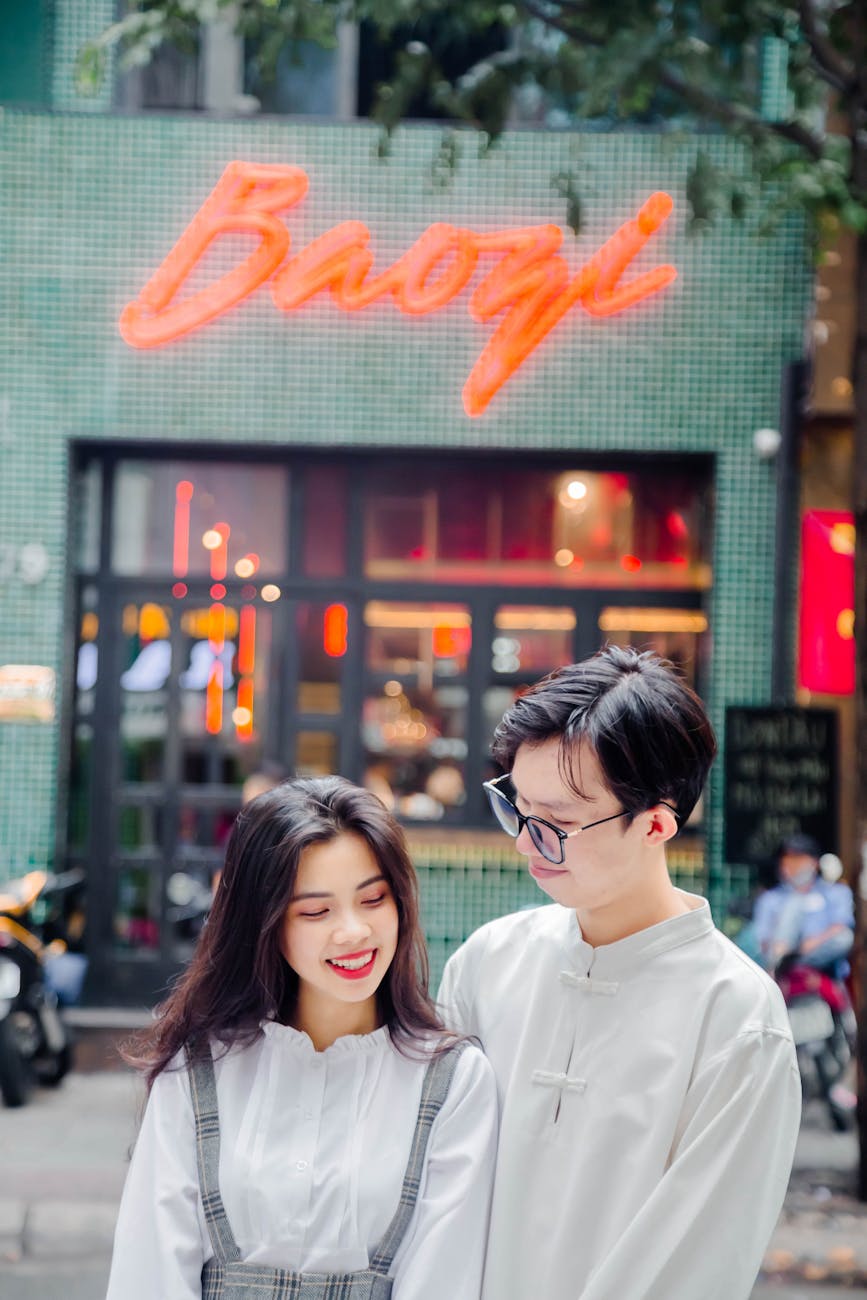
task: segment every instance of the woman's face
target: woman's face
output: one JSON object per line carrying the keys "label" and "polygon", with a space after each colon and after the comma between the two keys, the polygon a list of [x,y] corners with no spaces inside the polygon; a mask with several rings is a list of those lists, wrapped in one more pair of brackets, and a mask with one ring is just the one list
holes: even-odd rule
{"label": "woman's face", "polygon": [[[369,1012],[370,1028],[376,1027],[376,993],[394,956],[398,938],[398,911],[391,887],[367,842],[355,833],[345,832],[326,842],[308,846],[300,856],[295,886],[283,926],[281,953],[299,979],[298,1002],[305,1020],[331,1022],[343,1009]],[[360,1032],[351,1028],[344,1032]]]}

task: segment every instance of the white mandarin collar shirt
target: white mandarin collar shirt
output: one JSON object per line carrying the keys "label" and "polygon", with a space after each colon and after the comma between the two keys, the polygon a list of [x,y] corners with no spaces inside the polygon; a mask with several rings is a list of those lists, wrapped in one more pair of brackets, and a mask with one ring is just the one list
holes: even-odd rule
{"label": "white mandarin collar shirt", "polygon": [[[222,1054],[213,1046],[221,1136],[219,1181],[226,1212],[243,1259],[303,1272],[362,1270],[396,1208],[413,1135],[426,1063],[399,1055],[384,1028],[368,1035],[345,1036],[320,1053],[305,1033],[269,1021],[256,1043]],[[393,1267],[395,1300],[478,1300],[496,1145],[497,1101],[492,1070],[478,1049],[469,1046],[459,1060],[448,1097],[434,1123],[416,1213]],[[201,1300],[201,1266],[212,1254],[199,1194],[189,1080],[185,1067],[164,1071],[155,1081],[135,1148],[118,1218],[108,1300]]]}
{"label": "white mandarin collar shirt", "polygon": [[597,950],[583,940],[574,912],[554,904],[506,917],[479,929],[447,963],[439,998],[447,1024],[478,1036],[497,1076],[501,1110],[500,1140],[483,1295],[492,1300],[747,1300],[781,1206],[790,1170],[800,1115],[800,1084],[784,1003],[773,982],[714,928],[706,901],[683,894],[690,911]]}

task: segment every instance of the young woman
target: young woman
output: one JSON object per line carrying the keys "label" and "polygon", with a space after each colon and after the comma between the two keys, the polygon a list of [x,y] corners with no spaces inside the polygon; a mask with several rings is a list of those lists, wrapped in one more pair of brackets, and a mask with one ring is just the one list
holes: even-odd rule
{"label": "young woman", "polygon": [[146,1071],[150,1095],[125,1188],[116,1233],[107,1300],[275,1300],[304,1299],[479,1300],[496,1140],[496,1091],[491,1069],[478,1048],[445,1033],[426,991],[426,956],[419,923],[415,878],[400,828],[376,796],[337,777],[288,781],[244,807],[230,836],[221,884],[193,960],[132,1059]]}

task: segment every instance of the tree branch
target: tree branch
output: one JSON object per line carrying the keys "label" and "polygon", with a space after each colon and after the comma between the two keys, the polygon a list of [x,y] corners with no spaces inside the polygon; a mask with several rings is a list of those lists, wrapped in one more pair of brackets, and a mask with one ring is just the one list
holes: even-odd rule
{"label": "tree branch", "polygon": [[771,134],[777,135],[799,146],[816,162],[824,156],[823,140],[799,122],[766,120],[744,105],[721,99],[684,80],[668,66],[662,64],[659,69],[660,82],[702,113],[730,126],[743,130],[755,140]]}
{"label": "tree branch", "polygon": [[817,70],[834,88],[843,93],[853,90],[856,82],[856,74],[855,67],[836,48],[828,37],[819,29],[816,12],[812,0],[799,0],[799,9],[801,29],[810,47]]}

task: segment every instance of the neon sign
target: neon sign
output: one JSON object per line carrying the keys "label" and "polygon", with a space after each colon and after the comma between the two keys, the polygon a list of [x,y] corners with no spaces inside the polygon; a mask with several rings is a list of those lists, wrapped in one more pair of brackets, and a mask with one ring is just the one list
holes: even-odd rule
{"label": "neon sign", "polygon": [[[482,259],[499,258],[472,290],[468,303],[469,315],[480,324],[502,317],[472,369],[462,392],[466,414],[476,417],[570,309],[579,306],[592,317],[610,317],[654,295],[673,282],[678,273],[672,265],[659,265],[621,284],[628,266],[674,210],[670,195],[656,191],[575,273],[559,253],[564,233],[554,224],[512,228],[485,233],[444,223],[432,224],[392,266],[374,275],[369,227],[358,221],[345,221],[331,228],[286,262],[291,240],[287,226],[276,215],[300,204],[310,186],[307,174],[299,166],[229,162],[215,188],[156,272],[120,316],[119,331],[130,347],[149,348],[164,345],[194,331],[238,305],[270,278],[273,303],[283,311],[294,311],[326,289],[339,309],[353,313],[389,296],[397,310],[412,317],[440,311],[468,286]],[[228,232],[254,233],[260,242],[244,260],[210,284],[178,301],[179,290],[213,242]]]}

